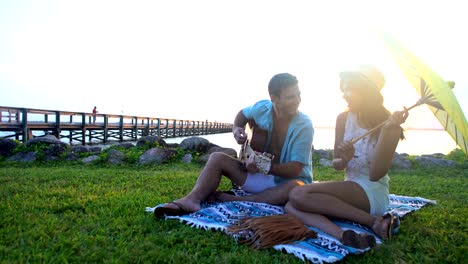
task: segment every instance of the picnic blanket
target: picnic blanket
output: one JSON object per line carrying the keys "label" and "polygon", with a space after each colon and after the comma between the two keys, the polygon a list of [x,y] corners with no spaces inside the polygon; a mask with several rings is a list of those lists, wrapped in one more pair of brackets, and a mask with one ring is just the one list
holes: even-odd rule
{"label": "picnic blanket", "polygon": [[[232,224],[240,219],[248,216],[255,217],[284,214],[283,207],[262,203],[234,201],[236,202],[214,203],[202,203],[202,210],[183,216],[178,216],[166,217],[166,219],[177,219],[182,222],[196,228],[207,230],[213,229],[225,232],[227,226]],[[304,261],[309,261],[313,263],[330,263],[342,260],[345,257],[350,254],[360,254],[370,250],[370,248],[362,250],[346,246],[340,243],[340,241],[315,228],[307,227],[317,232],[317,238],[309,239],[298,241],[288,244],[280,244],[273,247],[275,249],[292,254]],[[426,199],[419,197],[413,197],[390,194],[390,203],[387,211],[402,217],[423,207],[429,204],[436,204],[436,201]],[[343,229],[352,229],[359,233],[363,232],[375,236],[371,229],[365,226],[350,221],[338,220],[332,220]],[[157,206],[155,207],[146,207],[147,212],[152,213]],[[238,195],[246,195],[242,190],[233,190]],[[382,241],[376,236],[377,243],[381,245]]]}

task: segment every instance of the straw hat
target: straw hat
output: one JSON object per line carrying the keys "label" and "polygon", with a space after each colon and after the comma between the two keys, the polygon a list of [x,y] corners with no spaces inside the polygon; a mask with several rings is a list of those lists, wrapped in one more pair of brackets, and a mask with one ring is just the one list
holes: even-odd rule
{"label": "straw hat", "polygon": [[353,69],[341,72],[339,75],[341,79],[354,78],[361,78],[369,82],[374,87],[379,91],[382,89],[385,84],[385,78],[381,71],[373,65],[369,65],[365,64],[367,65],[361,65],[355,69]]}

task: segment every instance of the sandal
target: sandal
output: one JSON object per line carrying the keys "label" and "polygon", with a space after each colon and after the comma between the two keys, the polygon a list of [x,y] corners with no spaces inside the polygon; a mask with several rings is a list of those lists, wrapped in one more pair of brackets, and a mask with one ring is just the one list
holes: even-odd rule
{"label": "sandal", "polygon": [[393,236],[397,235],[398,232],[400,227],[401,222],[400,221],[400,217],[397,215],[392,214],[393,219],[392,230],[392,236]]}
{"label": "sandal", "polygon": [[177,202],[170,202],[166,204],[173,204],[177,206],[179,208],[173,209],[175,208],[170,208],[162,206],[156,207],[154,211],[154,214],[156,218],[163,218],[166,216],[181,216],[186,215],[191,213],[193,212],[186,209],[185,209],[183,205]]}
{"label": "sandal", "polygon": [[[390,240],[394,237],[392,236],[397,234],[400,226],[400,220],[398,216],[391,213],[387,213],[381,217],[376,217],[376,218],[372,227],[372,228],[378,237],[384,240]],[[376,232],[374,227],[380,224],[381,222],[387,220],[385,219],[389,219],[389,220],[386,233],[385,232],[386,238],[383,234],[383,229],[380,234]]]}
{"label": "sandal", "polygon": [[376,243],[375,237],[374,236],[362,233],[359,234],[352,230],[347,230],[343,232],[341,241],[343,245],[349,246],[354,248],[361,249],[371,248],[375,247]]}

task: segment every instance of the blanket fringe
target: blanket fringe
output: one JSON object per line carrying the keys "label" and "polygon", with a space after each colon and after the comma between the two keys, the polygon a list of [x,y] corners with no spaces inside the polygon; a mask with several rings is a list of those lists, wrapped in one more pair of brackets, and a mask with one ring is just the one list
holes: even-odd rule
{"label": "blanket fringe", "polygon": [[331,263],[336,262],[342,260],[338,258],[333,256],[329,256],[327,257],[321,256],[315,252],[304,250],[300,250],[302,249],[289,245],[278,245],[274,247],[274,249],[282,251],[284,251],[289,254],[292,254],[303,261],[307,261],[307,262],[316,264]]}
{"label": "blanket fringe", "polygon": [[259,249],[269,248],[279,244],[287,244],[294,241],[298,241],[309,238],[317,238],[317,233],[309,229],[298,219],[288,214],[284,214],[282,215],[276,215],[252,218],[253,217],[247,217],[240,220],[226,229],[227,233],[237,237],[239,242],[251,246],[252,248]]}
{"label": "blanket fringe", "polygon": [[226,226],[220,224],[218,225],[210,224],[212,225],[207,225],[203,223],[201,223],[195,219],[186,219],[178,218],[174,217],[174,219],[179,219],[180,222],[188,225],[193,228],[202,229],[207,231],[210,230],[224,231],[226,228]]}

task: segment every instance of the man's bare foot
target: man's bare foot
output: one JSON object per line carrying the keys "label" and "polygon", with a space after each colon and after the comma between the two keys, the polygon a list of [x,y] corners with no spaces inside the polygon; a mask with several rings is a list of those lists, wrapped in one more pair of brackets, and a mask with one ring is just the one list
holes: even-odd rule
{"label": "man's bare foot", "polygon": [[239,199],[239,196],[234,195],[224,192],[216,192],[216,200],[219,202],[225,202],[238,201],[242,199]]}
{"label": "man's bare foot", "polygon": [[206,202],[224,202],[235,201],[235,198],[233,197],[236,197],[233,192],[229,191],[217,191],[213,193],[206,199]]}

